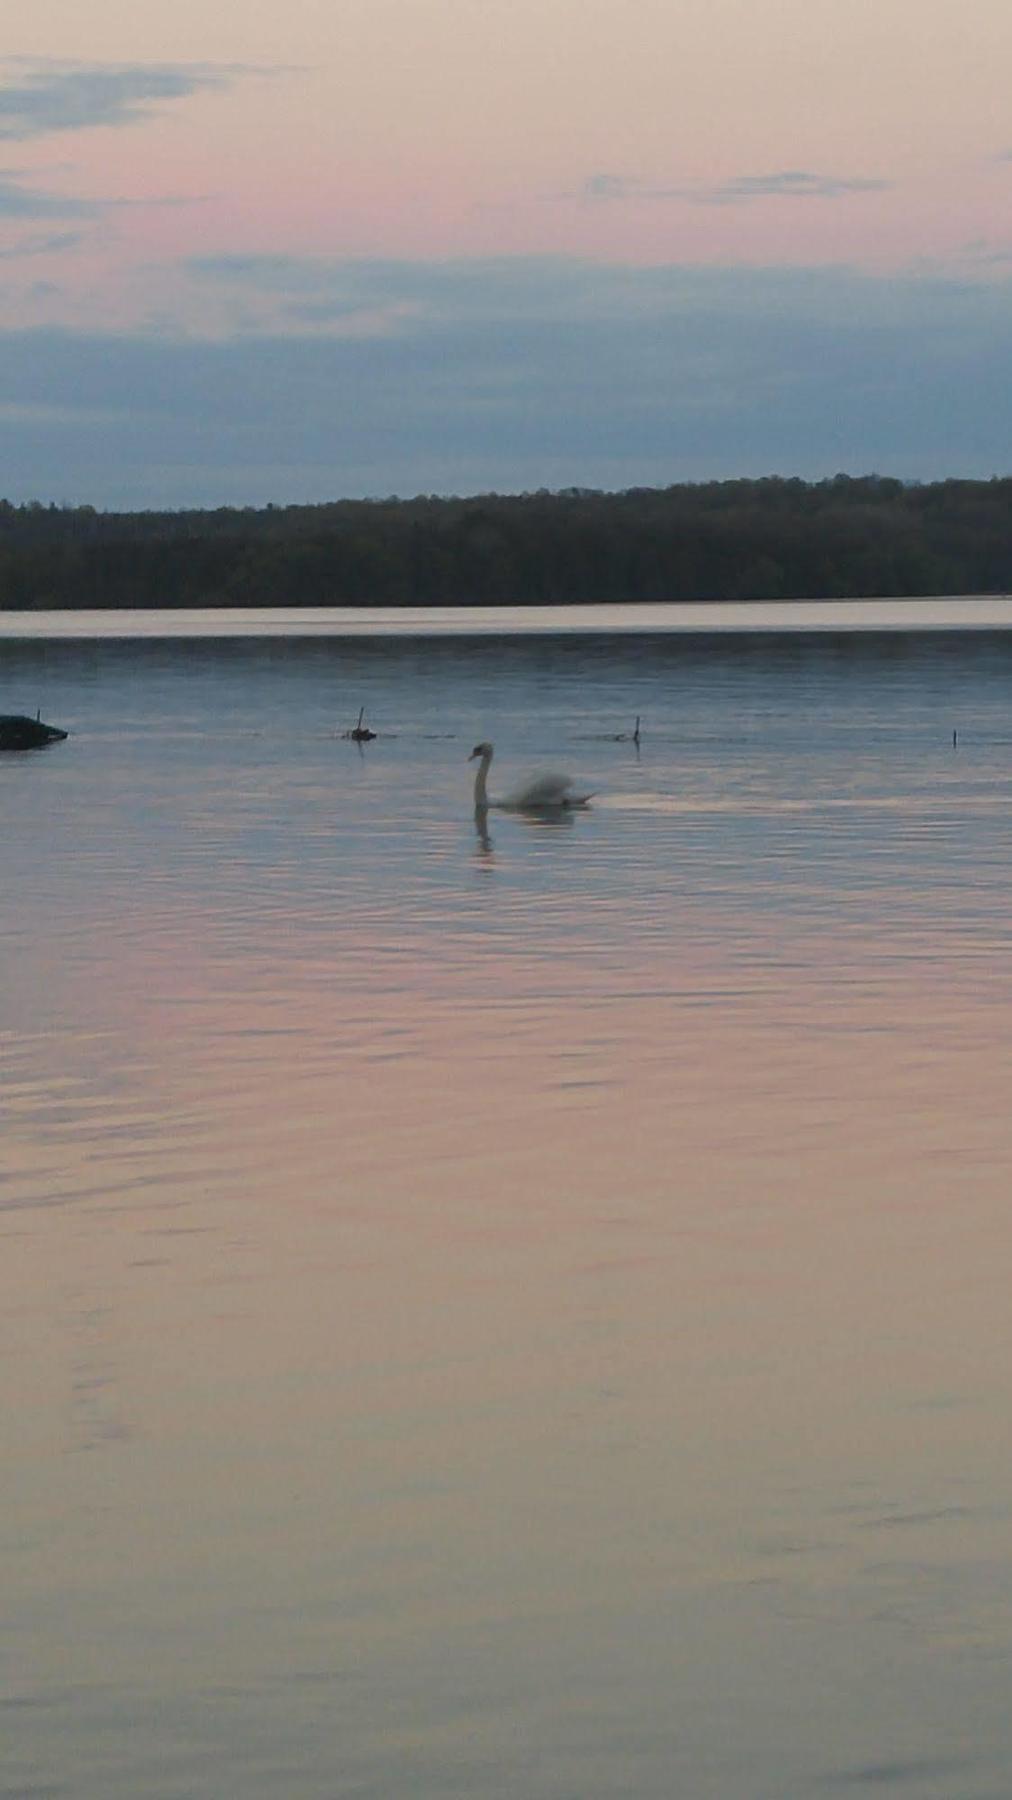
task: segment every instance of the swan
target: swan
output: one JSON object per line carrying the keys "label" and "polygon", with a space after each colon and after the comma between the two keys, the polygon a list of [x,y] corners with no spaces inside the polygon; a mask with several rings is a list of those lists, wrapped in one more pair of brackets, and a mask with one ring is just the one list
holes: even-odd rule
{"label": "swan", "polygon": [[480,759],[474,783],[474,804],[477,812],[492,807],[504,810],[523,811],[557,811],[585,807],[592,797],[590,793],[576,791],[569,775],[551,772],[540,772],[502,798],[489,800],[486,789],[487,777],[495,749],[490,742],[481,742],[475,746],[467,760]]}

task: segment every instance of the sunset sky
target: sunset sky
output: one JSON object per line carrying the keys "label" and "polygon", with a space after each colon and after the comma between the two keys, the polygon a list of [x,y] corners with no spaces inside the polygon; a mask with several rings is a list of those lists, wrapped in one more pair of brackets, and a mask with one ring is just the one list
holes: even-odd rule
{"label": "sunset sky", "polygon": [[883,472],[916,478],[1008,472],[1012,344],[1012,6],[1004,0],[557,0],[291,0],[282,8],[231,0],[154,9],[130,0],[36,0],[6,24],[0,89],[0,493],[111,506],[238,504],[372,494],[631,485],[760,473]]}

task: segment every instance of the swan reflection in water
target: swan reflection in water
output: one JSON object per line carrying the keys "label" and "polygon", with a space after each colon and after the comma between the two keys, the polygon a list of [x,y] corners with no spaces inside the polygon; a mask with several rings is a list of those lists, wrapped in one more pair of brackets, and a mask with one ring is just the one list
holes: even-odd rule
{"label": "swan reflection in water", "polygon": [[[541,830],[570,832],[574,825],[574,809],[557,806],[529,810],[515,809],[518,820],[526,827]],[[478,844],[478,853],[482,860],[493,860],[495,852],[495,842],[489,830],[489,806],[475,806],[474,815],[475,832]]]}

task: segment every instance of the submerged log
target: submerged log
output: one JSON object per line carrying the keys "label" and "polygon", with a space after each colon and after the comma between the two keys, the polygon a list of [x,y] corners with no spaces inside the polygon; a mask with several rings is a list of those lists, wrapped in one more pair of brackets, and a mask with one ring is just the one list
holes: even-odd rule
{"label": "submerged log", "polygon": [[346,739],[360,743],[374,740],[378,735],[363,724],[364,714],[364,706],[359,713],[357,725],[353,728],[343,733],[342,736]]}

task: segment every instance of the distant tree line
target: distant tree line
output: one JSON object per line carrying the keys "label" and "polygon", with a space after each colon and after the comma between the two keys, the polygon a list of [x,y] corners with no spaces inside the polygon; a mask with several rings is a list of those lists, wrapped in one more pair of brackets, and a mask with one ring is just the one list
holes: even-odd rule
{"label": "distant tree line", "polygon": [[839,477],[816,483],[775,477],[608,493],[582,489],[500,496],[342,501],[323,505],[107,514],[88,507],[0,503],[0,609],[221,606],[434,605],[781,599],[992,593],[1012,591],[1012,478],[913,485],[876,476]]}

